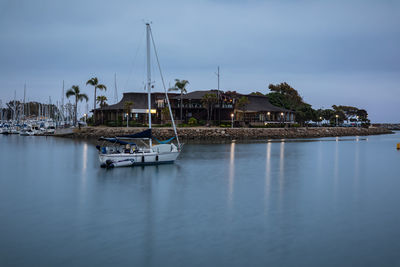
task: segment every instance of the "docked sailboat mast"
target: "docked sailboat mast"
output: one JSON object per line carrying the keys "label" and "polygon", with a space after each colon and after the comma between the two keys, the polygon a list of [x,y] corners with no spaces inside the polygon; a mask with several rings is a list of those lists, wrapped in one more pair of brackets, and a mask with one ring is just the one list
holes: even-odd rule
{"label": "docked sailboat mast", "polygon": [[219,108],[218,111],[218,123],[221,124],[221,110],[220,93],[220,68],[218,65],[217,72],[218,81],[217,94],[217,99]]}
{"label": "docked sailboat mast", "polygon": [[[150,24],[148,23],[146,23],[146,34],[147,54],[147,77],[148,97],[148,115],[149,129],[153,128],[152,127],[151,122],[151,77],[150,58]],[[150,148],[152,145],[152,141],[150,137],[149,142]]]}
{"label": "docked sailboat mast", "polygon": [[117,83],[117,79],[116,74],[115,72],[114,79],[114,83],[115,87],[114,94],[114,102],[117,103],[118,103],[118,98]]}
{"label": "docked sailboat mast", "polygon": [[23,109],[23,113],[22,111],[23,115],[23,120],[25,120],[25,111],[26,97],[26,81],[24,84],[24,92],[23,103],[23,107],[22,105]]}
{"label": "docked sailboat mast", "polygon": [[65,116],[64,107],[64,81],[63,79],[62,91],[61,106],[61,108],[62,120],[65,121],[65,117],[63,116]]}

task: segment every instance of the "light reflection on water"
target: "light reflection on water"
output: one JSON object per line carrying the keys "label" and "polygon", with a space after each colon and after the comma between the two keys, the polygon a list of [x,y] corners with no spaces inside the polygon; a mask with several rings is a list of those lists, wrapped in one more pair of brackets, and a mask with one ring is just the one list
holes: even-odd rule
{"label": "light reflection on water", "polygon": [[271,181],[271,147],[272,145],[269,141],[266,145],[266,161],[265,168],[266,166],[265,174],[266,172],[265,178],[266,176],[265,189],[265,215],[267,215],[268,211],[268,207],[270,203],[269,197],[270,199]]}
{"label": "light reflection on water", "polygon": [[285,157],[285,143],[283,140],[280,144],[280,148],[279,165],[279,202],[281,203],[283,192],[284,181],[285,175],[284,163]]}
{"label": "light reflection on water", "polygon": [[230,146],[230,153],[229,172],[229,205],[232,206],[234,191],[234,185],[235,167],[235,142],[232,142]]}
{"label": "light reflection on water", "polygon": [[0,266],[14,265],[21,266],[107,266],[111,265],[126,266],[216,266],[266,266],[392,266],[398,264],[400,211],[397,207],[400,200],[398,167],[400,153],[394,149],[400,134],[385,136],[299,140],[275,140],[268,142],[217,144],[187,144],[177,164],[104,170],[100,168],[96,150],[91,143],[65,139],[10,136],[0,136],[1,155],[0,206]]}

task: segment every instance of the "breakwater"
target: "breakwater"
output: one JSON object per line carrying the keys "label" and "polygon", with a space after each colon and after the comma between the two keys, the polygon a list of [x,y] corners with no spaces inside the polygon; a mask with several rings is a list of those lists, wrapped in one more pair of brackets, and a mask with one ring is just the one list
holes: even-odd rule
{"label": "breakwater", "polygon": [[[222,128],[194,127],[192,128],[187,127],[183,128],[178,128],[178,134],[181,140],[198,140],[211,141],[246,140],[269,139],[294,138],[313,138],[324,137],[347,136],[360,136],[386,134],[393,133],[389,130],[384,128],[378,128],[374,127],[368,128],[344,127],[322,127],[308,128],[304,127],[298,128]],[[110,137],[136,133],[144,130],[148,128],[132,128],[92,127],[85,127],[81,129],[76,129],[71,133],[65,136],[74,138],[93,139],[101,137]],[[174,135],[173,128],[153,128],[153,134],[156,138],[163,139],[167,139]]]}
{"label": "breakwater", "polygon": [[377,124],[372,124],[373,127],[383,128],[391,130],[400,130],[400,124],[398,123],[375,123]]}

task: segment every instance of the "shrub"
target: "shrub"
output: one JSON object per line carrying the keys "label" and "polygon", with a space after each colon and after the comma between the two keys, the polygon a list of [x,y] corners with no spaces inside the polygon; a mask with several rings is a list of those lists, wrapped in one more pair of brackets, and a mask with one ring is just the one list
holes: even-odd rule
{"label": "shrub", "polygon": [[154,124],[153,127],[170,127],[173,125],[170,123],[166,123],[162,124]]}
{"label": "shrub", "polygon": [[196,126],[198,123],[196,118],[193,117],[189,119],[188,124],[191,126]]}
{"label": "shrub", "polygon": [[112,127],[117,127],[118,126],[118,122],[116,121],[108,121],[104,124],[107,126]]}

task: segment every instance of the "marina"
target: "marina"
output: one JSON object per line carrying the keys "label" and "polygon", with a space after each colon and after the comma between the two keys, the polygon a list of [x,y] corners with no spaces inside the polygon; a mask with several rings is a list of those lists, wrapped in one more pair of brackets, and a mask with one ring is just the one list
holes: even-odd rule
{"label": "marina", "polygon": [[399,121],[400,1],[158,1],[18,1],[4,0],[0,5],[0,267],[172,266],[355,267],[400,266],[400,193],[400,125]]}

